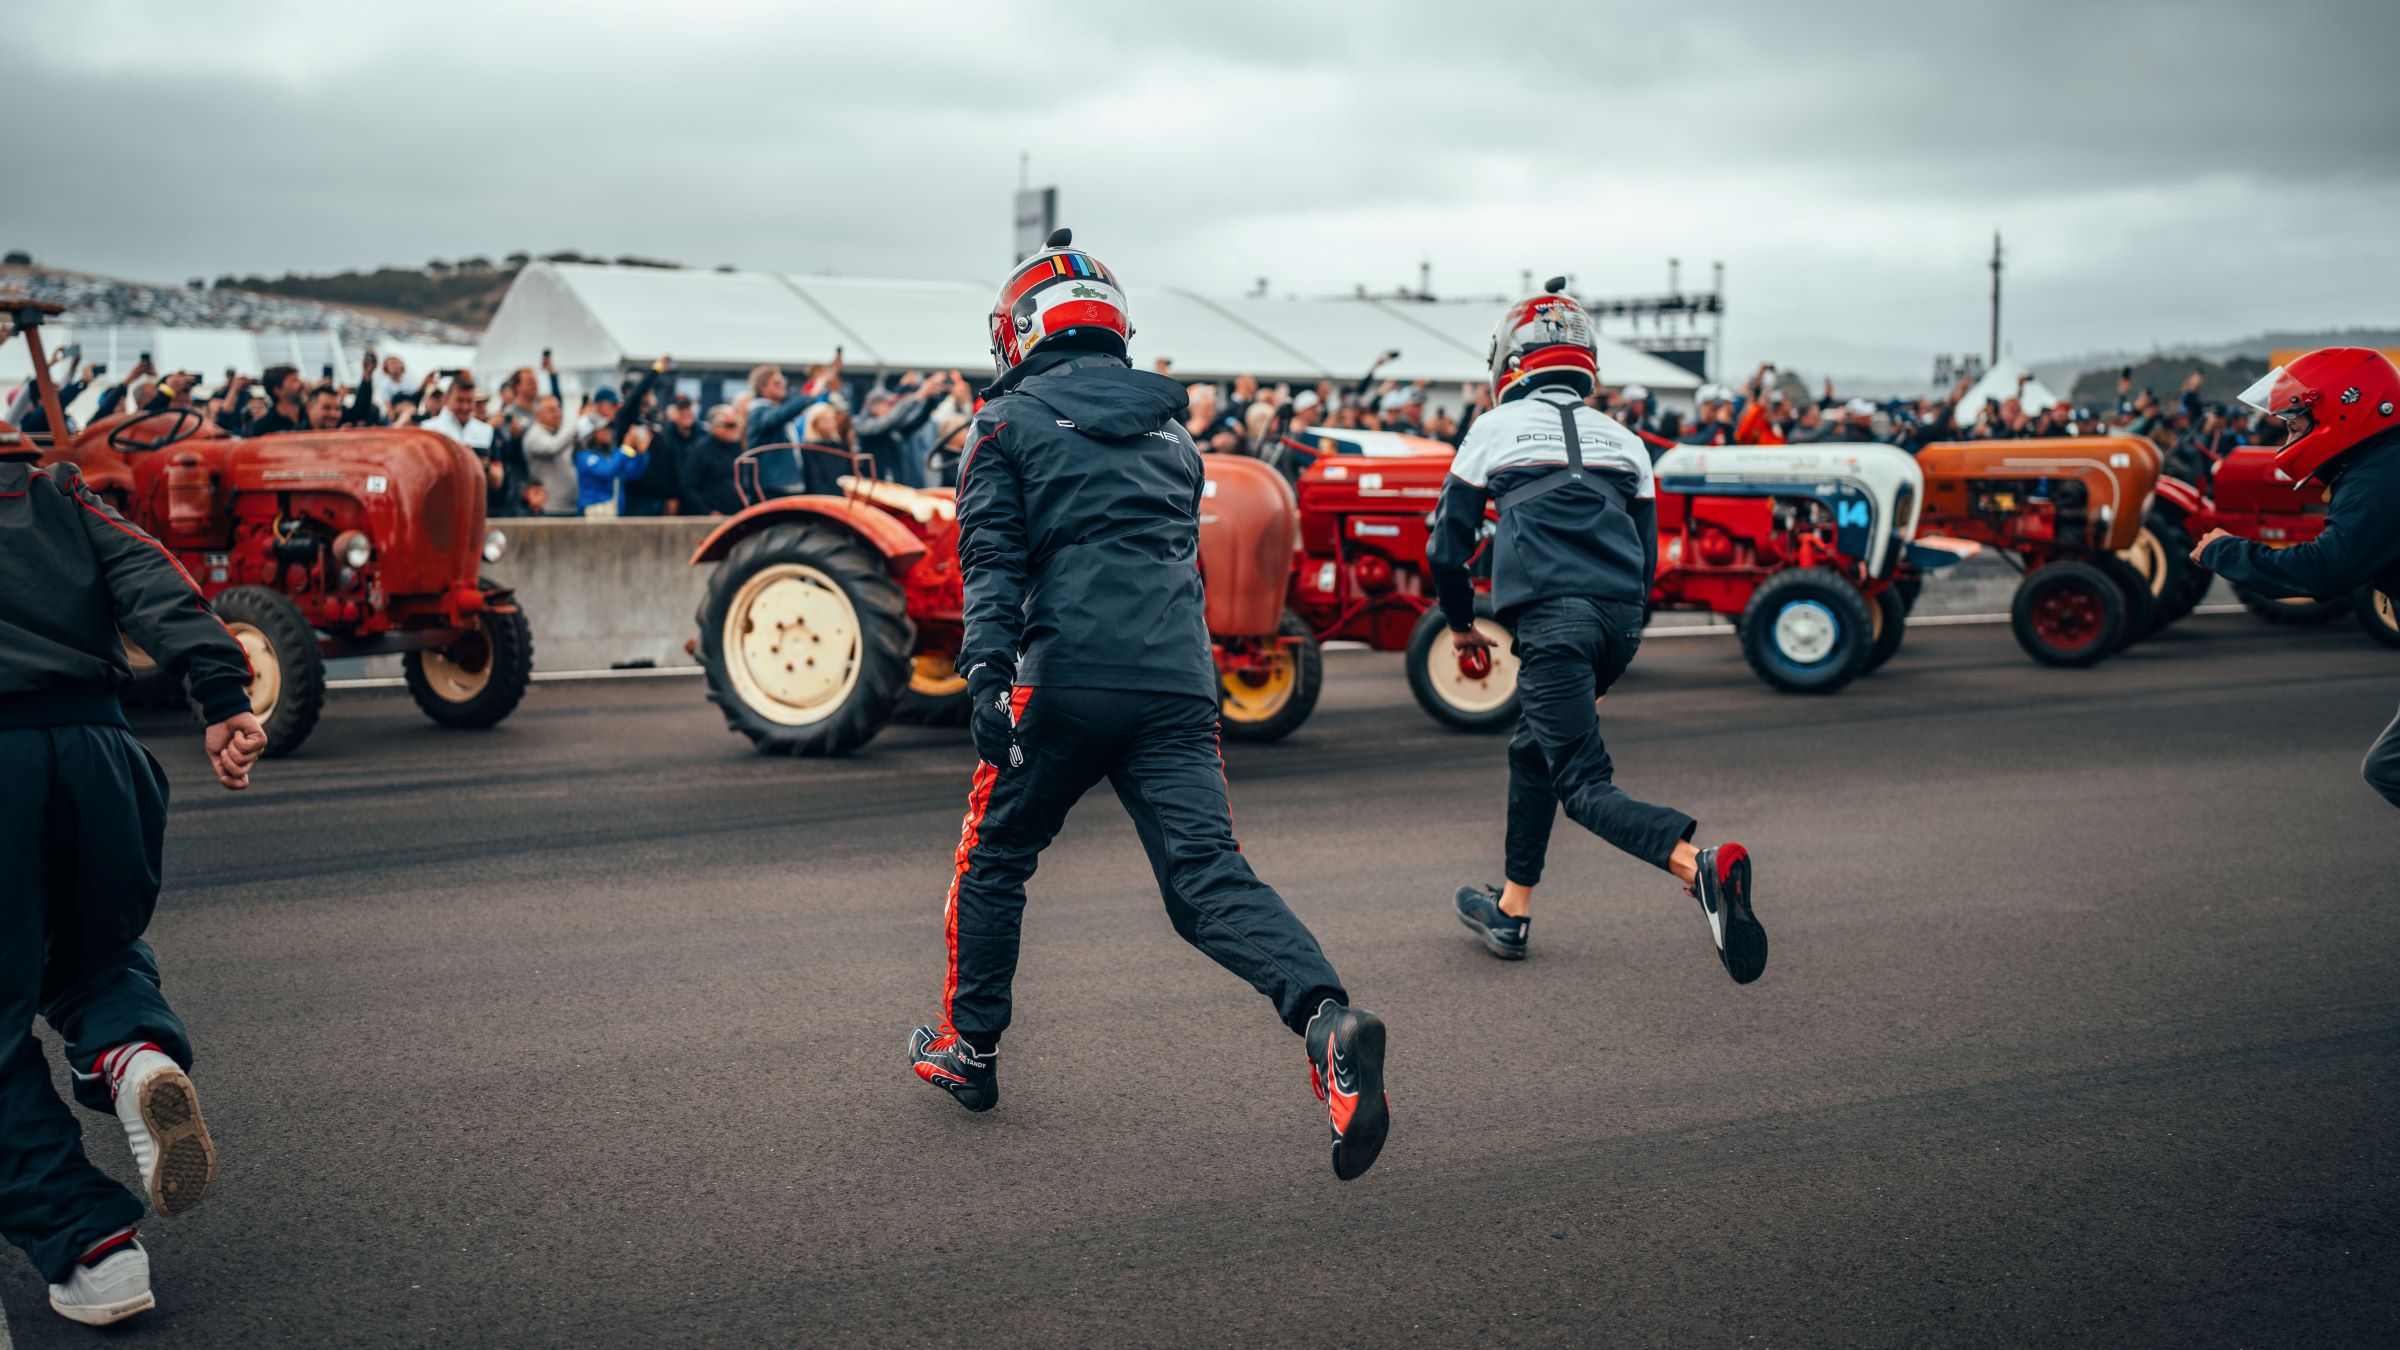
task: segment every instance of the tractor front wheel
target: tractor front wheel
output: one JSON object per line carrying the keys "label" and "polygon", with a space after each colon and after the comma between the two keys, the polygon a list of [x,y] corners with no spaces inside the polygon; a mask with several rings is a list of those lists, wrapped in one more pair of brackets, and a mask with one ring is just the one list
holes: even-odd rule
{"label": "tractor front wheel", "polygon": [[892,715],[895,722],[936,727],[964,727],[970,722],[972,703],[964,675],[957,671],[952,657],[921,652],[913,658],[908,682]]}
{"label": "tractor front wheel", "polygon": [[[2155,543],[2155,555],[2163,564],[2163,571],[2156,575],[2145,570],[2145,576],[2152,578],[2157,607],[2153,620],[2152,632],[2166,628],[2186,618],[2203,598],[2213,580],[2213,574],[2190,559],[2194,542],[2184,516],[2156,506],[2145,517],[2144,539]],[[2136,548],[2122,555],[2139,570],[2145,569],[2144,556],[2153,552],[2149,544],[2137,542]]]}
{"label": "tractor front wheel", "polygon": [[[488,729],[503,720],[517,707],[529,687],[533,660],[533,638],[526,615],[510,601],[508,609],[484,609],[471,629],[447,648],[410,650],[401,658],[405,683],[421,712],[441,726],[464,729]],[[478,583],[487,598],[502,589],[486,578]]]}
{"label": "tractor front wheel", "polygon": [[2065,559],[2035,569],[2018,587],[2012,605],[2012,628],[2021,647],[2038,662],[2056,666],[2081,667],[2093,665],[2119,649],[2123,642],[2126,622],[2124,594],[2115,577],[2090,563]]}
{"label": "tractor front wheel", "polygon": [[737,543],[710,580],[699,610],[699,655],[711,692],[732,730],[747,736],[763,754],[840,755],[860,747],[886,726],[910,677],[914,626],[907,614],[904,592],[879,556],[855,535],[837,525],[792,521],[767,527]]}
{"label": "tractor front wheel", "polygon": [[1308,720],[1318,700],[1322,683],[1322,652],[1314,633],[1304,618],[1289,610],[1283,613],[1275,640],[1275,654],[1254,667],[1227,671],[1220,675],[1220,728],[1226,739],[1249,742],[1268,742],[1282,739]]}
{"label": "tractor front wheel", "polygon": [[1737,626],[1745,656],[1758,678],[1779,691],[1796,693],[1830,693],[1840,689],[1865,670],[1874,643],[1875,611],[1870,602],[1848,579],[1826,568],[1789,569],[1769,576],[1753,593]]}
{"label": "tractor front wheel", "polygon": [[1518,662],[1513,652],[1513,635],[1492,616],[1488,595],[1477,595],[1476,629],[1494,645],[1478,659],[1453,648],[1446,619],[1438,605],[1427,608],[1413,632],[1405,656],[1407,676],[1412,694],[1427,713],[1443,724],[1466,731],[1495,732],[1513,729],[1520,705],[1517,688]]}
{"label": "tractor front wheel", "polygon": [[212,607],[245,651],[253,674],[248,689],[252,712],[266,733],[268,758],[288,755],[307,739],[319,717],[326,693],[326,674],[316,635],[296,604],[285,594],[262,586],[235,586],[219,594]]}
{"label": "tractor front wheel", "polygon": [[2360,587],[2353,597],[2353,607],[2362,627],[2379,642],[2391,647],[2400,647],[2400,613],[2396,613],[2395,601],[2372,585]]}
{"label": "tractor front wheel", "polygon": [[2324,600],[2307,598],[2277,599],[2238,586],[2235,590],[2236,597],[2251,614],[2272,624],[2287,626],[2309,626],[2327,624],[2350,607],[2347,600]]}
{"label": "tractor front wheel", "polygon": [[2124,614],[2123,630],[2118,645],[2120,651],[2155,633],[2158,623],[2159,601],[2144,574],[2118,554],[2104,554],[2092,560],[2093,564],[2112,578],[2118,588]]}

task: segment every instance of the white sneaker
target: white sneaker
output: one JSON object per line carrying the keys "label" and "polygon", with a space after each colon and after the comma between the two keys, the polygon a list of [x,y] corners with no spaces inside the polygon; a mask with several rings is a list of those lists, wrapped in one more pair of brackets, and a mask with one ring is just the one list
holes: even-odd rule
{"label": "white sneaker", "polygon": [[66,1283],[49,1285],[50,1303],[55,1312],[72,1321],[97,1327],[114,1323],[155,1307],[147,1253],[135,1242],[92,1266],[77,1266]]}
{"label": "white sneaker", "polygon": [[131,1053],[118,1065],[113,1088],[116,1112],[124,1128],[151,1205],[161,1216],[172,1217],[192,1209],[207,1195],[214,1178],[217,1155],[198,1108],[196,1092],[188,1076],[171,1058],[156,1049],[142,1048]]}

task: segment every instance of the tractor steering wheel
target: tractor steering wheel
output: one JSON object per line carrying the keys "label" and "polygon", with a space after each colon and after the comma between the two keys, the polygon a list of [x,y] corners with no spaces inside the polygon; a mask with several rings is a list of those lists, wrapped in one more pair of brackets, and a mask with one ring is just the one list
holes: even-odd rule
{"label": "tractor steering wheel", "polygon": [[[130,418],[110,431],[107,438],[109,447],[122,453],[146,452],[159,449],[195,434],[203,424],[204,416],[198,409],[190,407],[170,407]],[[165,434],[146,438],[131,435],[134,429],[160,418],[170,419]]]}
{"label": "tractor steering wheel", "polygon": [[974,424],[971,419],[961,423],[925,454],[925,470],[929,482],[941,486],[956,486],[956,468],[963,459],[959,444]]}

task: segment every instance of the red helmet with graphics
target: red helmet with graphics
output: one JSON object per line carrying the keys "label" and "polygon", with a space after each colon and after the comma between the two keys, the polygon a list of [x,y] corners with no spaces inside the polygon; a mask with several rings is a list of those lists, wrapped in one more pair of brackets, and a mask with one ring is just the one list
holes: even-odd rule
{"label": "red helmet with graphics", "polygon": [[1520,301],[1508,308],[1493,335],[1489,356],[1494,399],[1504,401],[1540,384],[1566,383],[1588,396],[1598,384],[1597,346],[1590,318],[1577,301],[1565,294],[1566,278],[1552,277],[1541,294]]}
{"label": "red helmet with graphics", "polygon": [[2288,438],[2275,457],[2278,470],[2297,483],[2318,474],[2334,461],[2366,441],[2400,426],[2400,369],[2379,351],[2365,348],[2334,348],[2317,350],[2275,368],[2239,396],[2242,402],[2283,421]]}
{"label": "red helmet with graphics", "polygon": [[1126,300],[1110,270],[1087,253],[1071,248],[1071,231],[1062,227],[1050,235],[1045,248],[1022,261],[1003,284],[989,317],[992,351],[997,370],[1004,375],[1038,349],[1068,347],[1108,351],[1125,357],[1132,332]]}

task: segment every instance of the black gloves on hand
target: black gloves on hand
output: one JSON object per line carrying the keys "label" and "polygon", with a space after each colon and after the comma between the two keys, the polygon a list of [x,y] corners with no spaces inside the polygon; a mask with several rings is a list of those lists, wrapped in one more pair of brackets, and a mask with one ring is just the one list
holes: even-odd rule
{"label": "black gloves on hand", "polygon": [[976,666],[967,676],[972,709],[971,732],[980,760],[999,769],[1019,767],[1023,763],[1022,751],[1015,745],[1015,724],[1011,709],[1013,690],[1013,672],[1000,663],[986,662]]}

